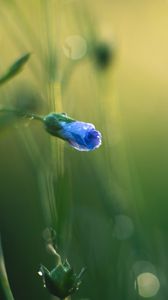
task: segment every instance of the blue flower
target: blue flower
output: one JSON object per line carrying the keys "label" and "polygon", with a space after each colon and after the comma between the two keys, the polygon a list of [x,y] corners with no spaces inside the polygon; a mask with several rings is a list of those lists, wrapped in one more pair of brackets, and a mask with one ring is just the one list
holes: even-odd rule
{"label": "blue flower", "polygon": [[80,122],[82,121],[77,121],[69,117],[65,114],[61,114],[51,113],[44,118],[44,121],[46,129],[49,133],[62,139],[66,141],[74,148],[80,151],[89,151],[93,150],[97,148],[101,145],[101,134],[100,132],[96,130],[94,125],[90,123]]}

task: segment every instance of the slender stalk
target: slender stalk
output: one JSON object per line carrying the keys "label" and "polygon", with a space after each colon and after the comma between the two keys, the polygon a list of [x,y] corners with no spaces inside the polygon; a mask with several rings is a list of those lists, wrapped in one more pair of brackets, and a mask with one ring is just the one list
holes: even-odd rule
{"label": "slender stalk", "polygon": [[7,107],[6,109],[6,107],[2,107],[1,109],[0,107],[0,113],[6,113],[6,112],[15,114],[19,117],[23,117],[31,119],[39,120],[43,122],[43,116],[40,116],[30,112],[25,112],[18,110],[14,108]]}
{"label": "slender stalk", "polygon": [[11,289],[10,288],[10,287],[5,266],[4,260],[3,253],[1,245],[1,239],[0,241],[0,299],[7,300],[14,300]]}

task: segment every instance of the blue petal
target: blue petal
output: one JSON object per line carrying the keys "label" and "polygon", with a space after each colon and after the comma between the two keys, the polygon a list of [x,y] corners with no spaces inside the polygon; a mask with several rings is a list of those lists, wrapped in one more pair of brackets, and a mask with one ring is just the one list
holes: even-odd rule
{"label": "blue petal", "polygon": [[100,146],[101,144],[101,136],[100,132],[97,131],[93,129],[94,130],[90,130],[89,133],[88,131],[85,137],[85,141],[87,145],[87,147],[91,150],[92,150]]}
{"label": "blue petal", "polygon": [[71,146],[80,151],[89,151],[93,150],[97,148],[101,145],[101,136],[100,132],[95,130],[95,126],[93,124],[76,121],[68,124],[67,123],[61,124],[63,128],[59,131],[59,135],[64,139],[68,141]]}

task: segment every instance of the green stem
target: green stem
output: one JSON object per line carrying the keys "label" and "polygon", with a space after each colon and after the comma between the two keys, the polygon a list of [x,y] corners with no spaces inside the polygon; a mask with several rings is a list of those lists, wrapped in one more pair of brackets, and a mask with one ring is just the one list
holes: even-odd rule
{"label": "green stem", "polygon": [[40,116],[30,112],[25,112],[18,110],[14,108],[9,108],[3,107],[1,108],[0,109],[0,113],[6,112],[15,114],[19,117],[23,117],[31,119],[39,120],[43,122],[43,116]]}
{"label": "green stem", "polygon": [[5,266],[3,254],[1,244],[1,240],[0,243],[0,299],[7,300],[14,300],[10,287]]}

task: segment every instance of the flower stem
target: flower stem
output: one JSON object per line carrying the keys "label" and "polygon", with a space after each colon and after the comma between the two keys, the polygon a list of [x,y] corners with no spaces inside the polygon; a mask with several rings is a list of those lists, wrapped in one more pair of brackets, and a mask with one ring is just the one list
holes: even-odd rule
{"label": "flower stem", "polygon": [[22,117],[32,119],[39,120],[43,122],[44,121],[43,118],[44,120],[43,116],[38,115],[30,112],[27,112],[21,111],[17,109],[9,107],[1,107],[0,109],[0,113],[12,113],[17,115],[15,116]]}

